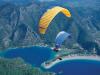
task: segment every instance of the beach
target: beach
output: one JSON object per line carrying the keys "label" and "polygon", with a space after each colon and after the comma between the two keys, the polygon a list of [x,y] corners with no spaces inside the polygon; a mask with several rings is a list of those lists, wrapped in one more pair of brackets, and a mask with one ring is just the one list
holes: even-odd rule
{"label": "beach", "polygon": [[78,56],[72,55],[74,56],[66,56],[62,58],[62,60],[57,59],[53,60],[50,60],[50,62],[48,64],[45,62],[41,64],[42,67],[46,69],[50,69],[51,68],[57,64],[64,61],[75,60],[91,60],[100,61],[100,57],[98,56],[92,56],[94,55],[88,56]]}

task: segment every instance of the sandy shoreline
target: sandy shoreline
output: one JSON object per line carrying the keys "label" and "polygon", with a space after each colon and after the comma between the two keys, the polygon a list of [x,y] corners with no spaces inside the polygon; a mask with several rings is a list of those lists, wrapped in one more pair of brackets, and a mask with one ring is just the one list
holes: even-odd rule
{"label": "sandy shoreline", "polygon": [[77,59],[82,60],[93,60],[100,61],[100,57],[98,56],[66,56],[61,59],[63,60],[56,59],[56,60],[52,62],[52,61],[48,64],[44,63],[46,62],[42,63],[42,65],[41,66],[46,69],[48,69],[52,67],[58,63],[65,61],[72,60],[79,60]]}

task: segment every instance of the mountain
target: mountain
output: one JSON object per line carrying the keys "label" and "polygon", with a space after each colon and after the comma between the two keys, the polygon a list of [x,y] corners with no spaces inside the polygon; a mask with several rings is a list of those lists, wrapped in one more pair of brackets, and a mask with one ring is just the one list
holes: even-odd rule
{"label": "mountain", "polygon": [[[1,6],[0,7],[0,36],[1,34],[0,41],[0,48],[1,50],[13,47],[32,46],[30,45],[42,44],[42,43],[50,45],[54,45],[54,41],[56,36],[59,31],[64,30],[72,34],[72,39],[68,40],[67,40],[63,43],[64,47],[71,48],[72,48],[74,44],[78,44],[86,50],[91,51],[92,51],[95,47],[99,56],[100,52],[100,20],[99,22],[100,16],[100,11],[99,0],[90,1],[90,0],[79,1],[67,0],[68,1],[64,0],[50,1],[37,1],[33,0],[30,4],[26,5],[19,6],[12,3],[6,3]],[[44,36],[39,34],[38,29],[39,21],[41,17],[46,10],[51,8],[55,6],[60,6],[68,8],[71,12],[72,16],[73,17],[69,19],[67,18],[62,14],[61,13],[58,15],[56,17],[50,25],[47,32]],[[87,2],[89,3],[86,3]]]}

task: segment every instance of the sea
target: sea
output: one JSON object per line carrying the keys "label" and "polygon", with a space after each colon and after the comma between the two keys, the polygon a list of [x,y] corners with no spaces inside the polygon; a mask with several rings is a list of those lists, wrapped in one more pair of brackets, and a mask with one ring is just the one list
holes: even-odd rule
{"label": "sea", "polygon": [[34,47],[22,48],[10,49],[2,53],[2,56],[6,58],[11,58],[9,59],[13,58],[22,57],[20,58],[24,59],[25,62],[30,64],[36,67],[38,67],[42,69],[43,71],[47,71],[54,72],[58,75],[100,75],[100,61],[90,60],[71,60],[62,62],[55,65],[49,69],[44,69],[46,68],[41,67],[41,63],[42,63],[48,60],[53,58],[54,57],[56,53],[53,52],[51,48],[47,47],[43,47],[35,46]]}
{"label": "sea", "polygon": [[[49,69],[43,69],[45,68],[41,67],[41,63],[43,63],[43,62],[53,58],[55,54],[50,48],[46,47],[42,47],[34,46],[35,47],[22,48],[10,49],[2,53],[0,53],[0,56],[7,58],[11,58],[9,59],[13,58],[22,57],[20,58],[24,59],[25,62],[30,64],[36,67],[38,67],[45,71],[55,72],[57,75],[100,75],[100,63],[99,61],[89,60],[75,60],[65,61],[57,64],[51,68]],[[33,0],[26,0],[28,1],[24,0],[0,0],[0,5],[4,3],[2,2],[10,2],[16,4],[23,5],[31,2]]]}

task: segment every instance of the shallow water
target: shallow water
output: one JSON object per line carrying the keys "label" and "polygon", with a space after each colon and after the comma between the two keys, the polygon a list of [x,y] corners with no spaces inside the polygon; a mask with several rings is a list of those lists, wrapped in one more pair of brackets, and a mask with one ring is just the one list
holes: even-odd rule
{"label": "shallow water", "polygon": [[48,70],[51,71],[55,72],[59,75],[100,75],[100,62],[99,61],[85,60],[72,60],[70,61],[62,62],[56,65],[50,69]]}
{"label": "shallow water", "polygon": [[42,47],[32,47],[28,48],[23,48],[11,49],[7,51],[4,53],[4,57],[9,58],[13,58],[20,57],[24,59],[25,61],[26,62],[32,64],[33,64],[37,67],[41,65],[41,63],[51,58],[52,57],[52,53],[51,49]]}
{"label": "shallow water", "polygon": [[[99,61],[85,60],[69,60],[71,61],[67,61],[59,63],[54,66],[50,69],[46,70],[48,71],[56,72],[58,75],[100,75],[100,63]],[[8,51],[7,51],[3,54],[1,54],[5,56],[4,57],[8,58],[12,58],[19,57],[23,58],[26,62],[36,66],[37,67],[41,67],[41,63],[48,60],[53,57],[53,53],[51,49],[50,48],[38,47],[32,47],[28,48],[23,48],[11,49]],[[44,70],[45,72],[45,69],[41,68]]]}

